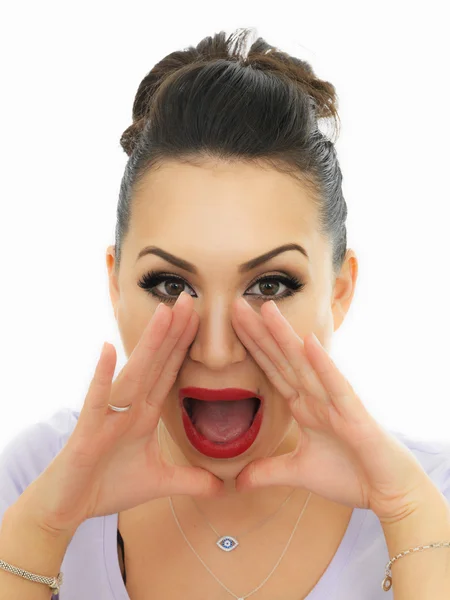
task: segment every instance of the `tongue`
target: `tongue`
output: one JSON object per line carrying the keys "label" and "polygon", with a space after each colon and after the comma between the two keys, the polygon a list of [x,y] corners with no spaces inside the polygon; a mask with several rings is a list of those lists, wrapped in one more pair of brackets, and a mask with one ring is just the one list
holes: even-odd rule
{"label": "tongue", "polygon": [[250,398],[245,400],[233,401],[216,401],[210,402],[195,400],[193,402],[193,408],[192,421],[198,431],[211,441],[221,443],[229,442],[237,438],[249,429],[252,421],[255,407],[255,399]]}

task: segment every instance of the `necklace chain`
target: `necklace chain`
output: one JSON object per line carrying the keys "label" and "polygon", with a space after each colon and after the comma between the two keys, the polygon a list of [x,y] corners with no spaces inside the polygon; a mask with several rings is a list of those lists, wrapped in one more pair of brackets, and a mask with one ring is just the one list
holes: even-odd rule
{"label": "necklace chain", "polygon": [[[209,573],[219,584],[223,588],[237,600],[244,600],[258,591],[270,578],[276,570],[284,557],[290,545],[305,510],[311,497],[312,493],[310,492],[302,509],[291,534],[283,550],[281,555],[273,568],[263,581],[254,589],[249,593],[243,596],[238,596],[235,594],[220,580],[217,577],[203,560],[189,541],[183,530],[179,521],[176,515],[171,496],[169,496],[170,507],[175,521],[184,539],[196,557]],[[167,445],[168,451],[173,463],[175,464],[168,443]],[[160,447],[160,430],[158,425],[158,439]],[[282,506],[286,503],[288,499],[292,496],[293,491],[283,503]],[[197,505],[196,506],[200,513],[201,512]],[[277,514],[280,509],[278,509],[275,514]]]}
{"label": "necklace chain", "polygon": [[182,535],[192,551],[205,568],[220,585],[224,589],[235,598],[238,600],[244,600],[255,593],[268,581],[280,564],[288,549],[309,501],[312,493],[310,492],[295,525],[293,530],[283,551],[277,562],[270,572],[266,577],[261,584],[249,593],[243,596],[238,596],[231,591],[224,583],[219,580],[199,555],[187,538],[175,513],[171,496],[169,500],[173,516]]}

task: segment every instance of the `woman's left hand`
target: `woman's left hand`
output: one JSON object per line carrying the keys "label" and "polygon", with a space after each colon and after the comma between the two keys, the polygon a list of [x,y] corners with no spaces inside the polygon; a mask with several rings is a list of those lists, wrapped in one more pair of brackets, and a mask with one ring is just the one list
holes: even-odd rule
{"label": "woman's left hand", "polygon": [[393,436],[383,429],[368,412],[350,384],[338,369],[327,352],[311,332],[302,340],[279,311],[274,302],[265,302],[259,316],[244,299],[239,299],[236,304],[231,321],[236,333],[279,392],[286,400],[299,427],[299,444],[291,453],[273,457],[256,459],[243,468],[236,481],[236,489],[240,491],[271,485],[283,485],[303,488],[338,503],[372,510],[384,524],[400,520],[418,508],[433,484],[415,456]]}

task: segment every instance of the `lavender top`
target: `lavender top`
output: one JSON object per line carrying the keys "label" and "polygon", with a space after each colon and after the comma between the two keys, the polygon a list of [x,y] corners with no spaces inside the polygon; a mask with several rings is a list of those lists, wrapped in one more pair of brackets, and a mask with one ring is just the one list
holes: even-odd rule
{"label": "lavender top", "polygon": [[[392,589],[385,593],[381,588],[385,567],[390,558],[379,521],[372,511],[355,508],[343,539],[328,567],[316,585],[304,600],[393,600]],[[54,600],[130,600],[121,573],[117,546],[118,514],[88,519],[77,530],[69,545],[61,567],[64,577],[59,596],[52,596]],[[0,454],[0,521],[7,507],[13,504],[30,483],[36,479],[66,443],[76,424],[80,412],[65,408],[56,412],[47,420],[39,422],[24,430],[11,441],[4,446]],[[450,443],[427,441],[415,441],[400,432],[388,431],[411,450],[445,497],[450,501]],[[423,544],[440,540],[424,540]],[[434,551],[448,552],[448,548]]]}

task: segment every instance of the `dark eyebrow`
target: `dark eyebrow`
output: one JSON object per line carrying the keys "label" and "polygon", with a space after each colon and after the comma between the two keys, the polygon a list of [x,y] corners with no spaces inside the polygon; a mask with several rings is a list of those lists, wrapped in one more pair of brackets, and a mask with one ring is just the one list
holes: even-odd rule
{"label": "dark eyebrow", "polygon": [[[259,256],[239,265],[238,270],[240,274],[245,273],[251,270],[273,258],[279,254],[288,251],[295,250],[300,251],[309,261],[309,257],[305,249],[300,245],[293,243],[289,243],[275,248]],[[146,255],[151,254],[158,256],[170,263],[184,270],[197,275],[198,271],[194,265],[183,259],[175,256],[160,248],[155,246],[147,246],[140,251],[136,260],[136,262],[142,257]]]}

